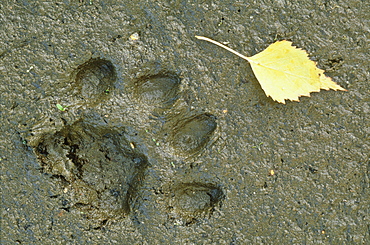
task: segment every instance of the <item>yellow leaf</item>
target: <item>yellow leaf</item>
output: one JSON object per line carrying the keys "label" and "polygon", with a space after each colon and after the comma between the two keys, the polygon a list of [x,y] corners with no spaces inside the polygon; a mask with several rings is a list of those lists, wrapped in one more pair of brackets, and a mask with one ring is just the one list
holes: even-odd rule
{"label": "yellow leaf", "polygon": [[331,78],[324,75],[324,70],[317,68],[315,62],[310,60],[306,51],[293,47],[289,41],[279,41],[272,44],[263,51],[251,57],[245,56],[220,43],[208,38],[200,36],[195,36],[199,39],[208,41],[228,50],[249,62],[255,75],[266,95],[271,97],[275,101],[285,104],[285,100],[298,101],[300,96],[310,96],[310,92],[318,92],[322,89],[329,90],[329,89],[346,91],[346,90],[331,80]]}

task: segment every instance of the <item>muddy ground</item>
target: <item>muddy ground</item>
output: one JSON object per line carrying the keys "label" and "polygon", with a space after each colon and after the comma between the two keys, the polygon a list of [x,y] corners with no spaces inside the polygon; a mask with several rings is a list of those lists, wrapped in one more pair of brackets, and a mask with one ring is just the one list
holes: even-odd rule
{"label": "muddy ground", "polygon": [[[369,154],[370,150],[369,41],[370,6],[364,1],[257,1],[113,1],[8,1],[0,3],[1,152],[2,180],[2,211],[1,244],[277,244],[367,244],[370,239]],[[261,51],[274,41],[285,39],[306,50],[321,69],[349,92],[322,91],[284,105],[266,97],[247,62],[209,43],[195,39],[193,35],[204,35],[220,41],[249,56]]]}

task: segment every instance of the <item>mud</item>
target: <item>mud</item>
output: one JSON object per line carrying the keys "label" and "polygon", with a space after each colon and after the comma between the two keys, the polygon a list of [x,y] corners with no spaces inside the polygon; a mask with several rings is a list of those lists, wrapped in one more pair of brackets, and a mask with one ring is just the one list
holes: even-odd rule
{"label": "mud", "polygon": [[[137,151],[133,142],[128,142],[123,128],[118,131],[106,126],[104,120],[94,121],[90,118],[78,121],[71,126],[67,126],[54,134],[41,136],[39,141],[33,146],[35,152],[42,167],[42,172],[48,174],[60,183],[59,192],[53,196],[59,199],[63,209],[69,212],[77,208],[81,212],[85,214],[88,219],[96,219],[104,223],[110,219],[120,219],[129,213],[131,203],[134,198],[139,187],[144,180],[144,173],[148,165],[145,155]],[[91,125],[92,123],[98,126]]]}
{"label": "mud", "polygon": [[[215,1],[158,1],[124,2],[80,1],[49,3],[21,1],[0,3],[1,31],[0,59],[1,117],[2,213],[1,244],[273,244],[277,242],[291,244],[367,244],[370,239],[370,212],[369,173],[370,169],[369,70],[369,6],[365,2],[352,0],[317,2],[261,1],[254,3]],[[194,39],[194,35],[210,36],[247,55],[258,53],[275,41],[286,39],[306,50],[322,69],[349,92],[323,91],[301,98],[301,102],[276,103],[264,95],[248,63],[211,44]],[[59,110],[58,103],[66,110]]]}

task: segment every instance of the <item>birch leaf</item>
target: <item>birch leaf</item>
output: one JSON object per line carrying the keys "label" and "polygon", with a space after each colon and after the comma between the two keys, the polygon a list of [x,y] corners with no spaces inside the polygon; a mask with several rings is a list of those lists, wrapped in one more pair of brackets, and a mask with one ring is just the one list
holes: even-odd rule
{"label": "birch leaf", "polygon": [[245,56],[220,43],[208,38],[200,36],[195,37],[213,43],[235,54],[249,62],[255,75],[266,95],[271,97],[275,101],[285,104],[285,100],[298,101],[300,96],[310,96],[310,92],[318,92],[322,89],[329,90],[329,89],[347,91],[331,80],[331,78],[324,75],[324,71],[316,67],[316,63],[308,58],[307,52],[301,49],[294,47],[291,42],[285,40],[276,42],[272,44],[263,51],[251,57]]}

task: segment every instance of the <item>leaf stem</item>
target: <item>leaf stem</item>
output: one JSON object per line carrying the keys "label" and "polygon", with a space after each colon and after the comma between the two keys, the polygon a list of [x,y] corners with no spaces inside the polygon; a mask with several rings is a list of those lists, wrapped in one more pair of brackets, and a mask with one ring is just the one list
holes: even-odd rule
{"label": "leaf stem", "polygon": [[256,63],[248,57],[243,55],[236,51],[216,41],[212,39],[202,36],[196,36],[198,35],[194,36],[198,39],[210,42],[229,51],[230,52],[246,60],[251,63]]}

